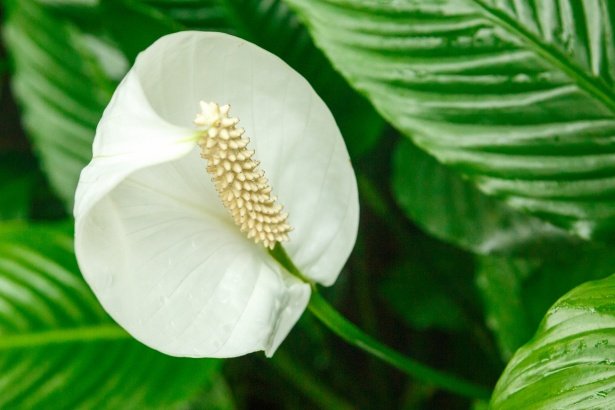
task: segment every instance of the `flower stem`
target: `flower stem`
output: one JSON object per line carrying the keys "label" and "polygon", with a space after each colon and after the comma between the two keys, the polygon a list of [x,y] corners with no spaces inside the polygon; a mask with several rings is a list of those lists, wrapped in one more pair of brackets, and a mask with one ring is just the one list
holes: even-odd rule
{"label": "flower stem", "polygon": [[308,281],[294,264],[282,246],[277,244],[270,254],[290,273],[312,286],[312,294],[308,308],[321,322],[342,339],[389,364],[401,371],[421,381],[462,396],[475,399],[488,399],[491,395],[490,390],[447,373],[431,368],[392,349],[365,333],[343,316],[322,297],[313,281]]}
{"label": "flower stem", "polygon": [[292,260],[287,253],[283,246],[278,242],[277,242],[274,248],[268,251],[271,256],[285,269],[291,274],[306,283],[313,287],[316,286],[314,282],[303,275],[301,271],[297,268]]}
{"label": "flower stem", "polygon": [[324,324],[337,335],[347,342],[380,359],[407,374],[419,380],[439,387],[443,389],[466,397],[486,399],[490,397],[490,391],[487,389],[456,377],[429,367],[403,355],[381,343],[363,332],[339,313],[324,299],[320,293],[314,290],[309,305],[310,311]]}

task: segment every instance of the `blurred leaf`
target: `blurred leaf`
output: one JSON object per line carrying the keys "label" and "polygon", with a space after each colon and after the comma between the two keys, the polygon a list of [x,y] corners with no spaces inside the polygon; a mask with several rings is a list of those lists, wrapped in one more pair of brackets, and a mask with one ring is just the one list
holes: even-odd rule
{"label": "blurred leaf", "polygon": [[[8,63],[6,59],[7,58],[0,58],[0,77],[3,80],[4,75],[7,73],[8,69]],[[0,87],[0,92],[2,92],[2,87]]]}
{"label": "blurred leaf", "polygon": [[520,258],[484,257],[479,258],[479,266],[477,272],[477,285],[484,303],[487,323],[498,341],[502,357],[508,360],[515,350],[528,341],[549,307],[565,293],[588,280],[601,279],[611,274],[615,265],[615,255],[609,247],[594,244],[585,245],[567,249],[556,248],[551,255],[545,255],[541,258],[519,259]]}
{"label": "blurred leaf", "polygon": [[[472,255],[440,242],[417,231],[410,236],[410,240],[403,244],[400,251],[401,263],[390,270],[391,274],[382,281],[379,290],[389,306],[411,328],[418,331],[406,335],[406,344],[416,357],[431,357],[432,362],[451,369],[473,380],[481,380],[488,385],[501,371],[502,364],[497,347],[482,319],[482,308],[479,294],[472,280],[475,274],[475,263]],[[390,333],[403,338],[402,328],[398,325],[385,331],[380,327],[379,334]],[[433,408],[449,408],[445,404]],[[386,323],[384,317],[379,316],[379,321]],[[478,360],[482,365],[478,367],[474,365]]]}
{"label": "blurred leaf", "polygon": [[472,405],[471,410],[489,410],[489,403],[486,401],[478,400],[472,403]]}
{"label": "blurred leaf", "polygon": [[394,269],[394,274],[383,282],[381,286],[381,292],[386,299],[400,316],[411,327],[420,330],[434,328],[451,331],[457,331],[467,328],[467,323],[464,312],[455,301],[451,294],[447,290],[437,276],[418,265],[414,261],[410,261]]}
{"label": "blurred leaf", "polygon": [[101,16],[104,20],[104,29],[112,35],[117,45],[132,64],[139,52],[145,49],[159,38],[170,33],[181,30],[181,25],[168,18],[162,13],[150,7],[147,7],[133,1],[119,0],[105,0],[101,5]]}
{"label": "blurred leaf", "polygon": [[[97,14],[97,9],[102,1],[103,2],[108,0],[33,0],[45,8],[45,10],[52,10],[58,17],[69,17],[91,23],[95,23],[94,19]],[[14,0],[5,0],[9,2]]]}
{"label": "blurred leaf", "polygon": [[56,18],[32,0],[6,0],[7,19],[3,32],[14,66],[12,85],[23,112],[22,121],[33,142],[34,148],[40,155],[43,169],[48,176],[53,187],[65,202],[68,209],[72,208],[74,192],[80,172],[91,157],[91,146],[95,128],[113,88],[113,84],[102,72],[94,57],[83,45],[83,34],[68,22]]}
{"label": "blurred leaf", "polygon": [[324,383],[309,372],[297,361],[283,349],[275,353],[270,363],[276,370],[278,374],[280,374],[308,398],[318,405],[318,409],[345,410],[350,410],[354,407],[342,397],[337,395]]}
{"label": "blurred leaf", "polygon": [[11,153],[2,153],[0,156],[0,220],[25,219],[29,214],[37,176],[33,169],[35,166],[29,157],[23,154]]}
{"label": "blurred leaf", "polygon": [[431,1],[285,0],[300,13],[318,44],[354,87],[366,94],[386,119],[441,161],[469,177],[485,192],[504,200],[511,206],[535,214],[584,238],[595,237],[613,239],[615,230],[615,102],[615,64],[611,27],[615,26],[615,3],[606,1],[529,1],[479,0],[465,1],[445,0]]}
{"label": "blurred leaf", "polygon": [[217,374],[218,361],[171,358],[149,349],[132,339],[105,314],[79,274],[72,248],[71,225],[46,226],[4,225],[0,229],[0,408],[95,408],[106,409],[129,408],[171,408],[185,402],[192,397],[201,386]]}
{"label": "blurred leaf", "polygon": [[[252,19],[259,19],[260,15],[254,7],[259,5],[251,0],[184,0],[180,1],[168,0],[136,0],[140,4],[146,5],[159,12],[159,16],[165,16],[187,28],[202,30],[218,31],[236,35],[241,30],[242,20],[248,16],[248,11],[253,11]],[[234,2],[240,2],[244,3],[244,10],[238,15],[234,12],[233,7]],[[272,19],[269,26],[274,27],[278,26],[285,21],[281,19],[276,20]],[[267,0],[263,4],[265,5],[279,2],[276,0]],[[263,31],[268,30],[267,26],[263,26]]]}
{"label": "blurred leaf", "polygon": [[471,251],[483,254],[513,254],[534,255],[552,250],[555,245],[570,245],[577,242],[565,232],[538,219],[514,210],[503,203],[482,193],[472,184],[464,179],[453,170],[444,166],[408,141],[403,141],[395,148],[393,164],[393,192],[399,205],[411,219],[432,235]]}
{"label": "blurred leaf", "polygon": [[532,270],[533,266],[528,262],[521,260],[511,260],[503,258],[485,257],[479,259],[479,263],[476,282],[483,299],[487,324],[494,334],[497,340],[503,360],[508,361],[518,347],[525,343],[531,336],[536,326],[528,319],[522,296],[522,282]]}
{"label": "blurred leaf", "polygon": [[215,375],[208,382],[205,390],[200,393],[196,399],[191,401],[190,406],[191,409],[224,410],[233,410],[237,408],[234,402],[232,393],[225,379],[220,375]]}
{"label": "blurred leaf", "polygon": [[539,264],[535,264],[535,268],[525,281],[523,285],[523,298],[525,302],[528,317],[536,327],[549,307],[563,295],[575,287],[590,280],[601,279],[611,274],[615,268],[615,254],[610,246],[595,244],[589,244],[570,249],[555,249],[552,255],[541,260]]}
{"label": "blurred leaf", "polygon": [[615,275],[599,281],[590,282],[578,287],[561,298],[547,313],[534,338],[514,355],[499,381],[494,392],[491,404],[494,410],[507,409],[561,409],[565,408],[586,409],[607,409],[615,407],[615,317]]}
{"label": "blurred leaf", "polygon": [[102,0],[37,0],[43,4],[53,6],[59,6],[65,9],[75,8],[79,10],[88,10],[97,5]]}

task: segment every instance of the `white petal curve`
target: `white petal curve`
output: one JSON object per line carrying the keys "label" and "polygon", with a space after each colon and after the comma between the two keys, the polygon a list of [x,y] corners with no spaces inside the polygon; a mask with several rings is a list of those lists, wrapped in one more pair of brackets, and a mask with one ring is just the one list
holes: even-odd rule
{"label": "white petal curve", "polygon": [[232,357],[259,350],[274,351],[304,310],[309,299],[310,290],[308,285],[283,272],[262,247],[253,246],[227,219],[198,206],[201,200],[207,200],[208,195],[205,189],[197,189],[203,178],[203,162],[195,150],[183,158],[136,171],[122,181],[92,209],[86,221],[79,225],[76,234],[76,250],[85,278],[109,314],[138,340],[162,352],[177,356],[202,357]]}
{"label": "white petal curve", "polygon": [[262,349],[271,356],[308,304],[310,287],[282,270],[260,245],[255,245],[241,234],[220,202],[196,149],[191,124],[200,100],[231,104],[231,115],[238,117],[275,192],[289,214],[289,223],[295,228],[284,248],[306,276],[328,286],[335,281],[353,247],[358,225],[358,198],[355,178],[341,135],[330,112],[306,81],[277,57],[241,39],[219,33],[185,32],[163,37],[139,56],[134,66],[116,92],[97,129],[92,162],[82,172],[75,204],[77,257],[84,276],[109,314],[140,341],[170,355],[200,357],[231,357]]}
{"label": "white petal curve", "polygon": [[154,164],[172,160],[187,154],[196,146],[193,130],[172,125],[163,120],[152,108],[144,93],[136,73],[131,71],[126,76],[114,94],[98,125],[93,147],[93,159],[82,171],[76,193],[74,213],[76,218],[86,214],[96,202],[116,186],[121,180],[134,171]]}

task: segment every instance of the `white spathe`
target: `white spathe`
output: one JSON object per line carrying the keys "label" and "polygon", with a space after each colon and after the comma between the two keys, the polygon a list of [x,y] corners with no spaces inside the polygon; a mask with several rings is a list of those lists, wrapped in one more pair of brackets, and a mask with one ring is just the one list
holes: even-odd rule
{"label": "white spathe", "polygon": [[271,356],[308,305],[310,287],[281,268],[261,245],[256,245],[239,231],[218,197],[199,150],[192,122],[202,100],[231,105],[231,114],[238,118],[276,195],[289,214],[289,224],[294,228],[284,248],[306,277],[324,285],[333,284],[353,248],[357,232],[359,208],[356,181],[342,137],[329,110],[304,79],[276,56],[244,40],[220,33],[184,32],[163,37],[141,54],[116,91],[97,128],[91,163],[83,170],[77,190],[74,213],[76,221],[75,242],[77,258],[84,277],[108,313],[134,337],[150,347],[171,355],[195,357],[231,357],[262,350]]}

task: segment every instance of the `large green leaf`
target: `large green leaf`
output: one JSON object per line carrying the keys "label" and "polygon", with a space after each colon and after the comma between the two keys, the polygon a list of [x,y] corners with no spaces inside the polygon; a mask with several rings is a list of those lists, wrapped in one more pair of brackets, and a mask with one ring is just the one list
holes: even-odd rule
{"label": "large green leaf", "polygon": [[494,392],[491,404],[494,410],[505,409],[606,409],[615,408],[615,275],[606,279],[587,283],[575,289],[560,299],[548,312],[534,338],[514,355],[499,381]]}
{"label": "large green leaf", "polygon": [[451,165],[474,180],[482,190],[505,200],[511,205],[544,218],[583,237],[611,236],[615,227],[615,97],[615,52],[612,29],[615,24],[615,4],[608,0],[583,1],[571,0],[518,1],[450,0],[367,1],[349,0],[287,0],[303,17],[317,42],[336,66],[356,88],[366,94],[385,118],[444,163]]}
{"label": "large green leaf", "polygon": [[114,87],[86,45],[87,38],[74,26],[60,19],[56,18],[33,0],[7,0],[7,19],[3,32],[13,63],[14,74],[12,78],[12,86],[22,108],[22,121],[33,141],[34,148],[41,156],[43,168],[55,189],[68,206],[72,207],[74,192],[80,172],[91,156],[91,145],[95,127]]}
{"label": "large green leaf", "polygon": [[538,219],[515,210],[497,200],[482,193],[472,184],[464,179],[453,170],[444,166],[407,140],[399,143],[394,152],[393,165],[393,192],[398,203],[408,216],[429,233],[437,237],[477,253],[489,254],[535,255],[549,252],[557,245],[571,246],[581,241],[574,239],[564,231]]}
{"label": "large green leaf", "polygon": [[79,274],[72,248],[72,239],[68,230],[61,227],[28,227],[24,225],[0,225],[0,408],[109,408],[174,408],[190,399],[204,383],[217,374],[218,361],[171,358],[145,347],[131,338],[104,313]]}

